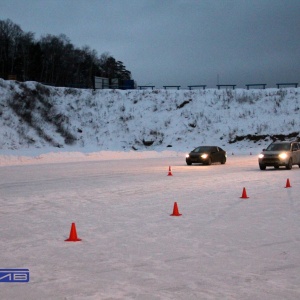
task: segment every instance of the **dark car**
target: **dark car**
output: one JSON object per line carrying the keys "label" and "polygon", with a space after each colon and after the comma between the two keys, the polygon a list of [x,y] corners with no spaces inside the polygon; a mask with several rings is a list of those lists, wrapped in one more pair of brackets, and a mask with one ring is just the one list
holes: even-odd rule
{"label": "dark car", "polygon": [[186,155],[186,161],[187,165],[191,165],[193,163],[200,163],[208,165],[210,165],[213,163],[218,162],[225,165],[227,156],[226,151],[225,152],[222,148],[215,146],[199,146]]}
{"label": "dark car", "polygon": [[285,166],[288,170],[292,169],[292,165],[298,165],[300,168],[300,146],[298,142],[273,142],[265,149],[259,155],[258,160],[259,166],[261,170],[265,170],[267,166],[273,166],[276,170],[281,166]]}

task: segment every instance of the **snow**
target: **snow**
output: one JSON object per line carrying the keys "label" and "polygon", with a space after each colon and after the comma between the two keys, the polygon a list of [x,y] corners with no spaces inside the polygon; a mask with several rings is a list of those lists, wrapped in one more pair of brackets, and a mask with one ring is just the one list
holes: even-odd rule
{"label": "snow", "polygon": [[[8,104],[15,91],[22,93],[23,87],[14,82],[0,81],[0,135],[0,250],[0,268],[28,268],[30,272],[30,283],[0,283],[0,299],[72,299],[76,300],[123,299],[157,300],[180,299],[246,299],[295,300],[300,298],[299,212],[300,168],[296,165],[289,171],[284,169],[259,171],[257,155],[270,141],[269,137],[255,143],[247,140],[229,144],[230,137],[257,133],[261,135],[286,134],[299,130],[299,89],[278,90],[274,89],[229,92],[214,90],[200,91],[80,91],[80,96],[64,89],[51,88],[51,98],[56,104],[55,109],[69,118],[69,128],[77,138],[76,144],[67,145],[51,124],[41,122],[40,127],[62,145],[61,149],[48,144],[14,114]],[[228,152],[227,163],[208,166],[185,164],[185,152],[203,143],[220,145]],[[80,242],[65,242],[74,221]],[[173,203],[177,202],[181,217],[172,217]],[[155,141],[152,146],[146,147],[141,143],[142,139]],[[193,99],[182,108],[176,108],[187,99]],[[240,199],[244,187],[249,199]],[[37,83],[28,83],[28,87],[35,89]],[[169,165],[174,176],[167,176]],[[288,178],[292,187],[285,188]],[[28,137],[33,138],[35,143],[28,143]],[[192,122],[197,123],[195,128],[188,125]],[[41,118],[37,110],[34,118]]]}
{"label": "snow", "polygon": [[[22,83],[0,80],[0,145],[1,155],[24,156],[37,156],[48,153],[64,153],[68,152],[95,153],[105,151],[132,152],[156,151],[160,153],[165,151],[186,152],[202,144],[217,145],[235,153],[247,153],[260,150],[271,142],[270,136],[277,134],[299,134],[300,121],[299,117],[300,105],[300,97],[299,88],[252,90],[218,90],[214,89],[200,90],[99,90],[95,91],[64,88],[47,87],[34,82]],[[256,143],[247,139],[247,135],[262,137]],[[144,141],[152,141],[152,146],[145,146]],[[1,161],[12,158],[0,157]],[[243,137],[240,141],[234,142],[239,137]]]}
{"label": "snow", "polygon": [[[300,267],[299,262],[300,224],[299,215],[300,169],[295,165],[291,171],[270,169],[259,171],[256,155],[230,155],[226,164],[186,166],[184,157],[129,159],[7,166],[0,167],[1,247],[1,268],[30,268],[30,283],[1,283],[0,299],[206,299],[300,299]],[[82,242],[64,242],[69,237],[71,222],[75,222],[78,236]],[[171,217],[174,202],[178,203],[180,217]],[[248,199],[241,199],[243,187],[247,190]],[[288,177],[292,187],[284,188]],[[170,165],[174,176],[167,176]]]}

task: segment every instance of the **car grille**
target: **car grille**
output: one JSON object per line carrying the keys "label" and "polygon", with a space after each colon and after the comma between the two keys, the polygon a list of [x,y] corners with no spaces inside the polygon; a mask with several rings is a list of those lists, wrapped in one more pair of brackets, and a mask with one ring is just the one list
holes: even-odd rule
{"label": "car grille", "polygon": [[192,163],[193,162],[197,162],[201,160],[200,159],[199,157],[197,158],[193,157],[195,158],[191,158]]}
{"label": "car grille", "polygon": [[278,154],[266,154],[263,159],[263,163],[270,164],[278,164],[280,163],[280,159],[278,158]]}
{"label": "car grille", "polygon": [[201,158],[199,154],[192,154],[194,155],[190,155],[190,161],[193,162],[197,162],[201,161]]}
{"label": "car grille", "polygon": [[276,158],[264,158],[263,161],[263,163],[275,163],[279,164],[280,162],[280,160]]}
{"label": "car grille", "polygon": [[271,158],[269,159],[273,158],[271,159],[276,158],[278,157],[278,154],[266,154],[265,153],[264,158],[269,158],[267,159]]}

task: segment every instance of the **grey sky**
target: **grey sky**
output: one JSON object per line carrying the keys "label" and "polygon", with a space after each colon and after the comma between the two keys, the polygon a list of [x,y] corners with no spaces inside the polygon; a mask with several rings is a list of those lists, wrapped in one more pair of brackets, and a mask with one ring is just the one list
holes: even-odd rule
{"label": "grey sky", "polygon": [[0,0],[0,20],[9,18],[26,32],[34,32],[37,39],[46,34],[58,35],[64,33],[76,47],[89,46],[100,54],[107,52],[117,59],[122,61],[139,85],[154,85],[159,88],[165,85],[180,85],[184,88],[188,85],[205,84],[209,87],[216,87],[218,77],[220,84],[236,84],[239,88],[251,83],[266,83],[268,87],[275,87],[276,82],[300,82],[300,0],[135,0]]}

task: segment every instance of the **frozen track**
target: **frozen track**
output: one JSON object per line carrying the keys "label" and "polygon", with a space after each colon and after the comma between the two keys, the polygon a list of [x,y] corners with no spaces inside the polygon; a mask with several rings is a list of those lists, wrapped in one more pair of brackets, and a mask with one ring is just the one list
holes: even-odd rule
{"label": "frozen track", "polygon": [[[0,283],[0,299],[139,299],[143,300],[170,299],[269,299],[276,300],[300,298],[300,217],[300,169],[295,165],[291,171],[270,169],[259,171],[256,156],[230,156],[226,165],[199,166],[186,166],[183,158],[175,158],[108,161],[4,167],[0,167],[0,247],[2,252],[0,258],[0,268],[30,268],[30,283],[14,284]],[[69,243],[63,241],[69,236],[71,222],[76,222],[78,236],[83,242]],[[175,200],[178,204],[182,217],[170,217]],[[243,187],[246,188],[249,199],[240,199]],[[287,178],[291,181],[292,188],[284,189]],[[172,168],[173,176],[167,177],[169,164]]]}

